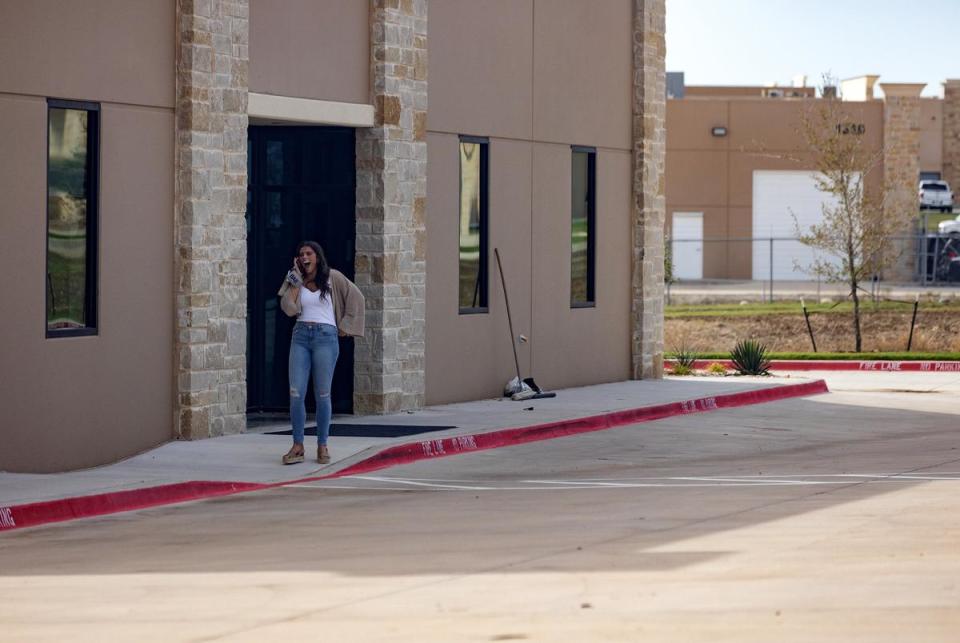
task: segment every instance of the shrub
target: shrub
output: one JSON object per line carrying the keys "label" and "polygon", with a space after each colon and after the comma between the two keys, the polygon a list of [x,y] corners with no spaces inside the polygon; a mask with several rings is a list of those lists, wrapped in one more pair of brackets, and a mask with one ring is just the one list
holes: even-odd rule
{"label": "shrub", "polygon": [[676,363],[671,370],[671,374],[680,376],[689,375],[693,374],[693,368],[684,364]]}
{"label": "shrub", "polygon": [[769,375],[768,370],[771,362],[768,356],[766,346],[754,340],[740,340],[731,352],[731,360],[736,371],[742,375]]}
{"label": "shrub", "polygon": [[691,373],[698,357],[696,352],[688,347],[684,344],[681,344],[680,347],[675,350],[673,358],[677,366],[681,366],[689,370],[687,371]]}
{"label": "shrub", "polygon": [[715,375],[724,375],[728,372],[726,366],[721,363],[717,362],[713,362],[707,366],[707,373]]}

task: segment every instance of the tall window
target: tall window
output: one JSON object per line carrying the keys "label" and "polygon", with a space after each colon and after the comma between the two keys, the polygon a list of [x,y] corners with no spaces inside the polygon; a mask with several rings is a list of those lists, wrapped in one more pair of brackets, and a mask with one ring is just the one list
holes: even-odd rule
{"label": "tall window", "polygon": [[596,235],[595,231],[596,181],[596,154],[595,149],[574,146],[572,150],[571,257],[571,307],[584,307],[593,306],[595,302],[595,247]]}
{"label": "tall window", "polygon": [[487,170],[488,160],[488,139],[460,136],[460,201],[459,224],[459,309],[461,313],[486,312],[488,307],[487,290],[488,279],[487,252],[488,186]]}
{"label": "tall window", "polygon": [[48,173],[46,283],[47,337],[90,335],[97,333],[97,243],[99,148],[99,105],[49,99],[48,104]]}

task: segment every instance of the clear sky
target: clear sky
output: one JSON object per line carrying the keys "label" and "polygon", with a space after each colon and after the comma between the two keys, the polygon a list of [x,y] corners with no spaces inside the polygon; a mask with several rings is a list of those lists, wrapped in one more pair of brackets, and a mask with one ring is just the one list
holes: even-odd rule
{"label": "clear sky", "polygon": [[960,78],[960,0],[926,0],[918,3],[899,0],[667,0],[666,66],[668,71],[684,71],[687,85],[761,85],[775,82],[788,86],[795,75],[807,74],[809,85],[818,85],[824,71],[840,79],[870,74],[880,75],[879,81],[928,83],[923,96],[942,96],[942,82],[948,78]]}

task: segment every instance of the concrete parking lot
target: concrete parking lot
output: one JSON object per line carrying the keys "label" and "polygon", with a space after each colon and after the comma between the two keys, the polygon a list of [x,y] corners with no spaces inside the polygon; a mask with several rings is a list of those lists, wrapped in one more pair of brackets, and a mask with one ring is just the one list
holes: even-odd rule
{"label": "concrete parking lot", "polygon": [[957,409],[960,374],[830,374],[831,394],[662,420],[589,434],[411,464],[369,474],[0,535],[0,640],[264,641],[268,640],[389,641],[956,641],[960,626],[960,442]]}

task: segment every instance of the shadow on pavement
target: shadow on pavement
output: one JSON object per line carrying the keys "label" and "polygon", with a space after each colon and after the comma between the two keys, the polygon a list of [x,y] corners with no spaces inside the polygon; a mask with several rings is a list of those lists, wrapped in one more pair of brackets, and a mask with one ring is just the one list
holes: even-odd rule
{"label": "shadow on pavement", "polygon": [[[811,397],[721,412],[684,416],[590,434],[413,464],[377,473],[389,479],[447,481],[454,486],[487,486],[495,489],[340,489],[332,487],[371,484],[369,480],[342,479],[318,486],[292,487],[6,534],[0,539],[0,577],[13,576],[322,571],[346,576],[449,575],[480,572],[543,571],[671,569],[726,555],[725,551],[658,552],[651,549],[711,533],[737,529],[870,498],[922,484],[925,480],[842,478],[851,474],[883,475],[913,471],[960,471],[960,444],[954,415],[822,403]],[[821,484],[737,484],[747,477],[772,482],[786,476],[827,481]],[[604,479],[611,484],[648,481],[651,486],[603,487]],[[544,487],[516,489],[531,480]]]}

